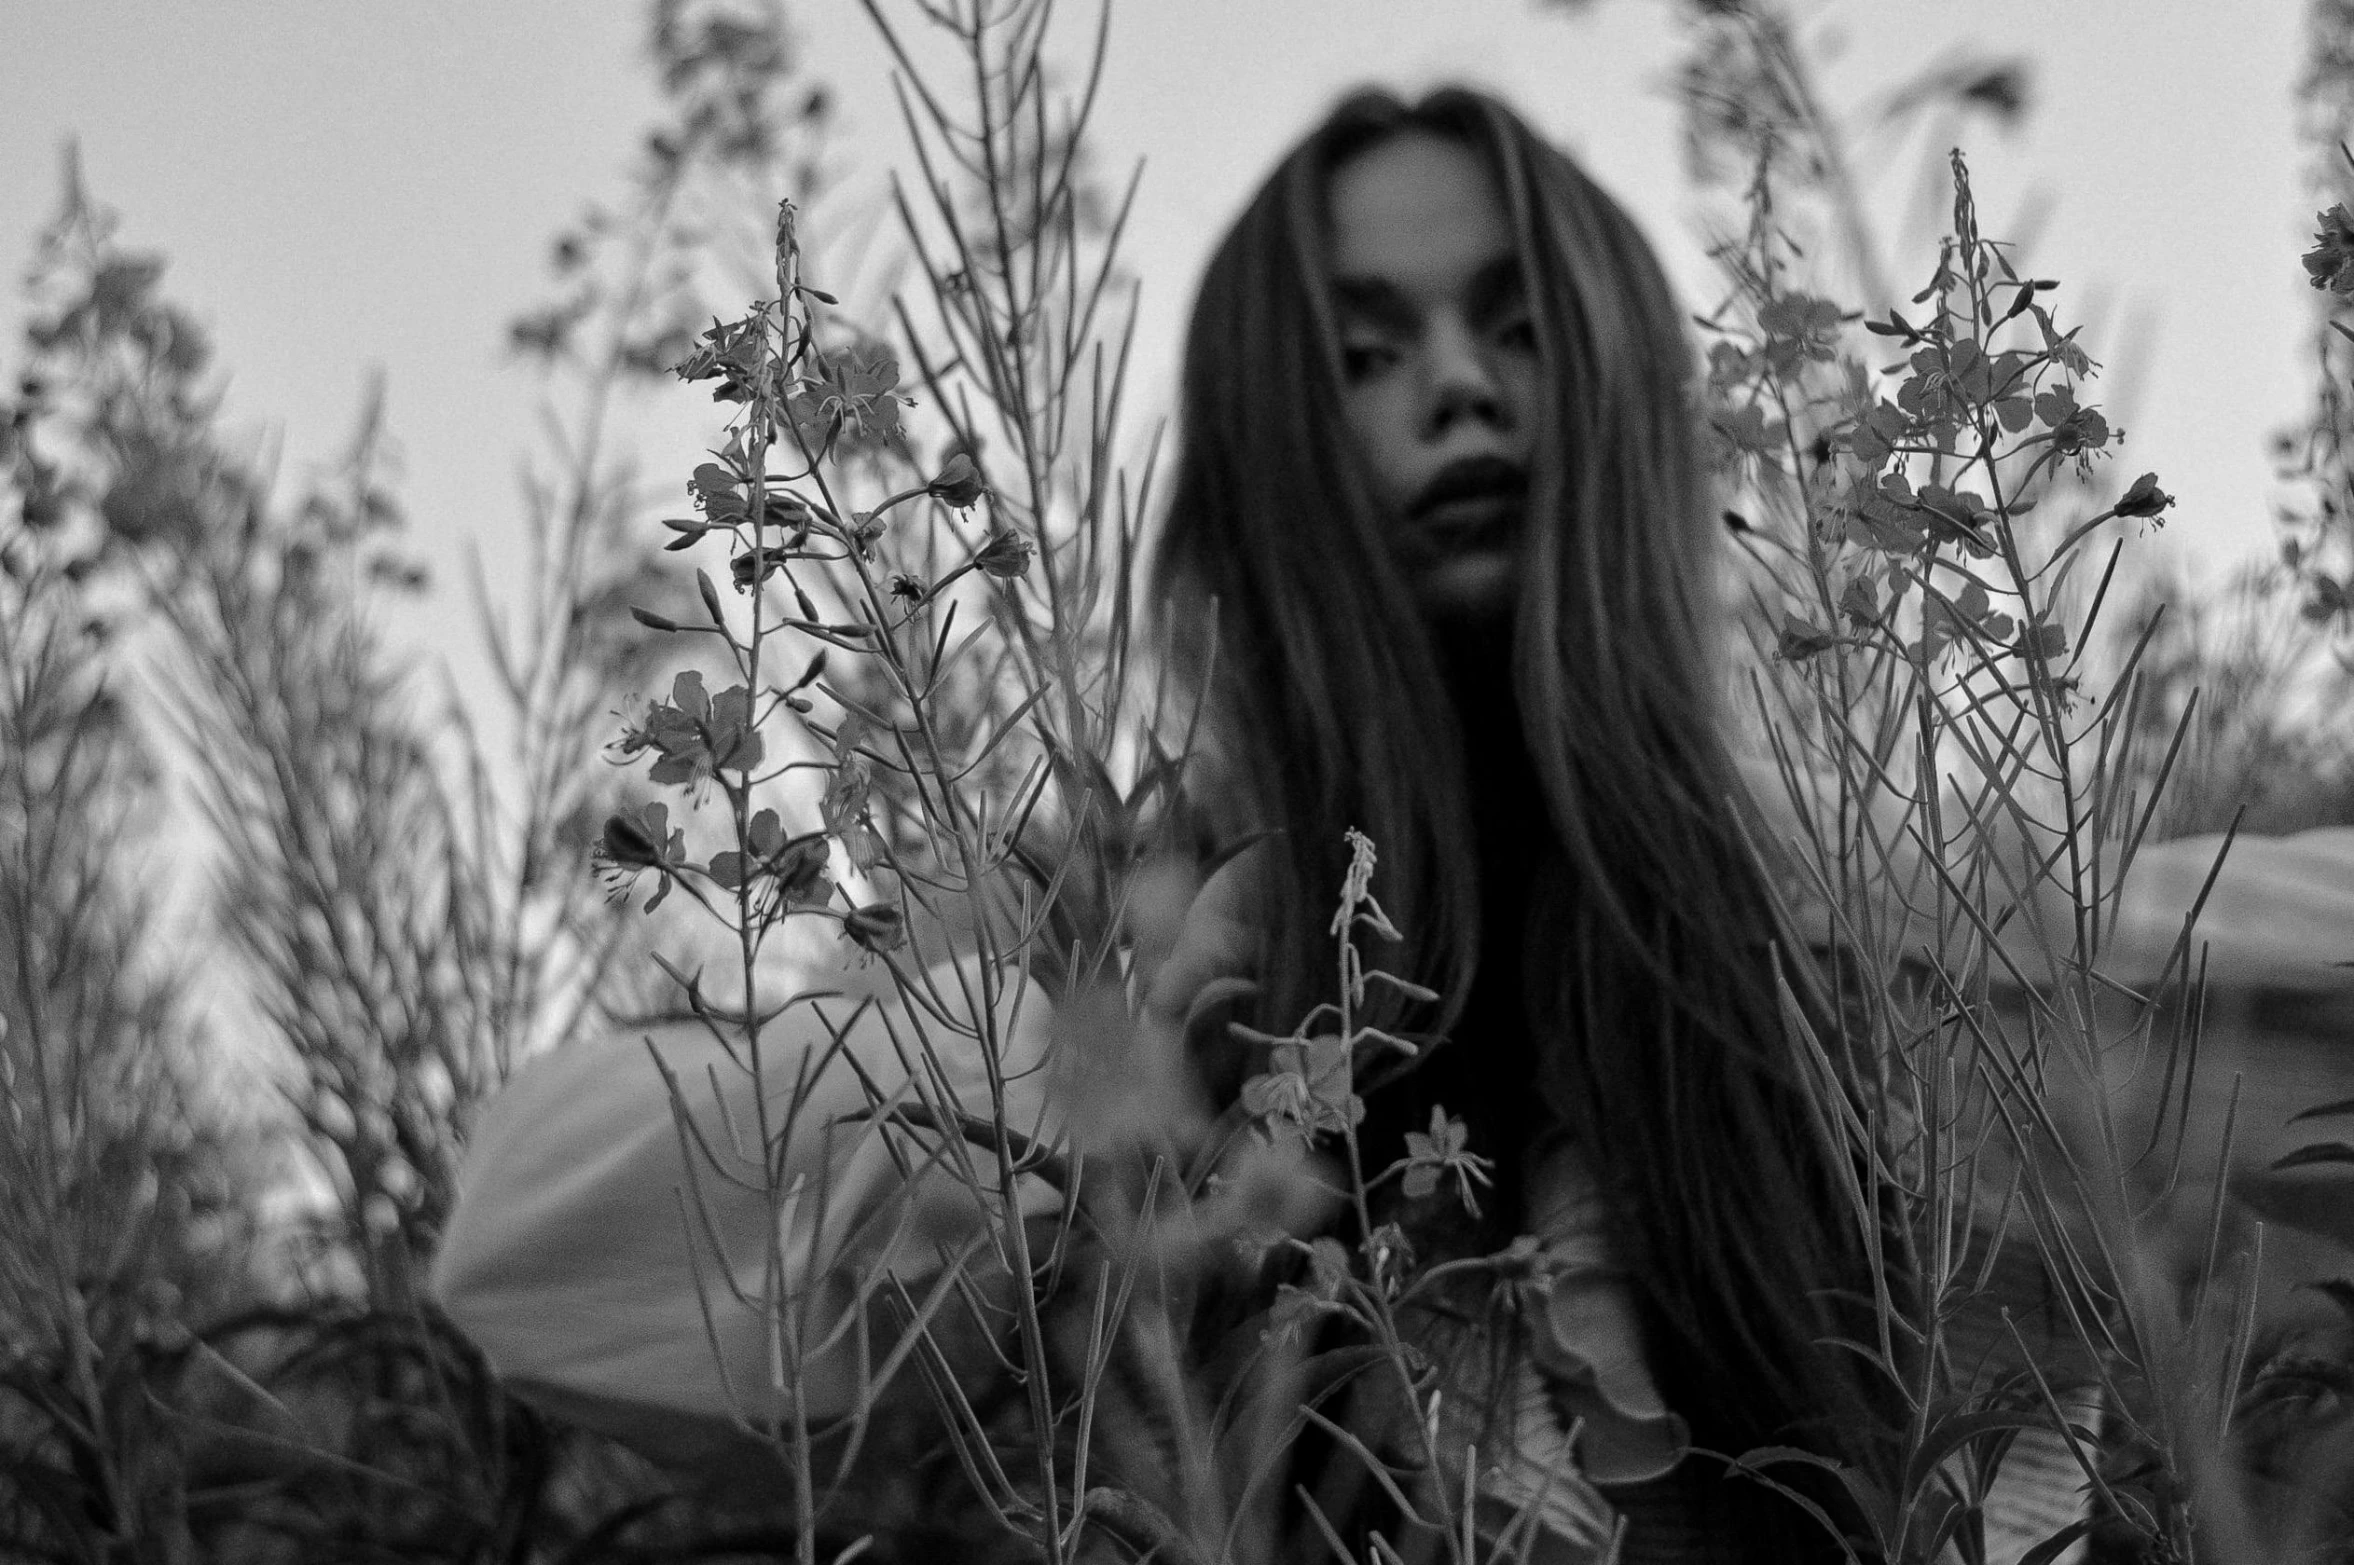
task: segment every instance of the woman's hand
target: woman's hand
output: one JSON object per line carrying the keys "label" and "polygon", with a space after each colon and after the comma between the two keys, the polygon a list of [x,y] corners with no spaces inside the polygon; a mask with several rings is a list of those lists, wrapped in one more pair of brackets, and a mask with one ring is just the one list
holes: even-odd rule
{"label": "woman's hand", "polygon": [[1151,928],[1139,929],[1138,946],[1146,974],[1138,1022],[1147,1040],[1159,1046],[1183,1046],[1196,1022],[1220,1006],[1257,992],[1256,966],[1261,930],[1255,915],[1270,854],[1262,838],[1227,859],[1186,903],[1173,935],[1155,939]]}

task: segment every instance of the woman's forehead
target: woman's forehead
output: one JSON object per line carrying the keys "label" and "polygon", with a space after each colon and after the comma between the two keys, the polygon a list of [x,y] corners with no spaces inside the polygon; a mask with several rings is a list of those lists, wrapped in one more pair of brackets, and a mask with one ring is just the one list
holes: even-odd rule
{"label": "woman's forehead", "polygon": [[1459,291],[1475,276],[1514,254],[1510,224],[1490,173],[1474,151],[1461,143],[1424,132],[1397,135],[1342,163],[1332,172],[1327,192],[1328,262],[1333,282],[1376,281],[1413,296],[1435,296]]}

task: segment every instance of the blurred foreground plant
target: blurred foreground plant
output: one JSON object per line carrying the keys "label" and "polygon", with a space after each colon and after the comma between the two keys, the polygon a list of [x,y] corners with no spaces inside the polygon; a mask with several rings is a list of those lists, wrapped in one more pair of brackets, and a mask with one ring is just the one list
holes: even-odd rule
{"label": "blurred foreground plant", "polygon": [[[0,1553],[77,1552],[92,1559],[132,1538],[178,1534],[183,1471],[130,1366],[239,1293],[248,1220],[239,1195],[254,1171],[221,1097],[201,1091],[205,1038],[184,970],[160,956],[167,916],[149,869],[162,848],[151,825],[165,794],[154,749],[122,691],[131,678],[118,645],[124,604],[102,590],[109,540],[83,504],[86,477],[52,427],[81,387],[46,363],[25,368],[13,398],[0,404],[0,456],[13,506],[0,513],[0,1470]],[[59,355],[138,320],[170,357],[201,364],[203,342],[183,316],[140,314],[152,270],[134,257],[76,276],[66,234],[53,231],[36,266],[37,282],[56,289],[57,308],[34,332],[36,348]]]}
{"label": "blurred foreground plant", "polygon": [[[725,1531],[723,1517],[685,1515],[641,1463],[526,1414],[418,1296],[418,1272],[454,1196],[455,1156],[472,1107],[529,1047],[560,1041],[613,995],[609,949],[619,930],[588,869],[598,722],[630,675],[620,599],[633,561],[605,552],[636,501],[602,451],[609,398],[681,306],[661,284],[696,241],[665,224],[728,155],[771,167],[796,144],[755,76],[790,82],[795,59],[774,7],[765,32],[716,5],[664,5],[655,28],[677,119],[633,208],[614,219],[617,285],[573,310],[576,333],[611,344],[588,370],[562,495],[540,495],[529,626],[493,633],[520,754],[513,771],[422,703],[377,623],[384,599],[422,590],[423,574],[398,552],[391,452],[374,395],[346,459],[294,506],[273,500],[267,467],[225,432],[203,334],[160,293],[161,261],[125,250],[69,168],[65,206],[43,244],[20,398],[7,409],[10,729],[3,755],[16,777],[8,937],[17,983],[6,1016],[7,1200],[25,1205],[0,1226],[9,1358],[0,1405],[0,1551],[42,1558],[317,1558],[340,1549],[399,1549],[416,1558],[623,1557]],[[158,762],[190,772],[209,856],[139,829],[171,806]],[[170,937],[236,960],[165,966],[150,904],[208,867],[211,896],[181,895]],[[229,1101],[244,1079],[279,1086],[294,1115]],[[227,1068],[193,1025],[209,1007],[219,1035],[251,1040]]]}
{"label": "blurred foreground plant", "polygon": [[[2194,1096],[2220,1090],[2199,1072],[2191,929],[2156,982],[2110,978],[2103,956],[2138,851],[2151,836],[2191,721],[2178,705],[2155,734],[2142,664],[2154,622],[2112,670],[2091,655],[2128,541],[2116,533],[2161,519],[2172,499],[2145,473],[2095,509],[2073,499],[2095,461],[2121,438],[2087,396],[2095,365],[2050,310],[2051,282],[2014,269],[2007,247],[1980,235],[1966,169],[1955,155],[1952,229],[1926,289],[1864,324],[1898,359],[1875,373],[1847,345],[1854,316],[1789,280],[1797,260],[1759,197],[1751,230],[1723,253],[1737,286],[1708,361],[1721,456],[1748,496],[1726,519],[1749,549],[1760,658],[1753,681],[1776,774],[1793,902],[1815,915],[1887,1073],[1857,1132],[1884,1142],[1931,1307],[1916,1320],[1883,1303],[1880,1343],[1857,1345],[1897,1374],[1913,1341],[1928,1349],[1904,1390],[1915,1416],[1907,1493],[1860,1495],[1892,1559],[1984,1550],[1988,1495],[2005,1463],[2036,1442],[2065,1458],[2052,1482],[2089,1486],[2084,1518],[2050,1538],[2052,1553],[2090,1532],[2121,1558],[2244,1558],[2287,1544],[2245,1508],[2233,1442],[2236,1390],[2249,1355],[2257,1262],[2204,1229],[2208,1265],[2177,1292],[2170,1258],[2194,1239],[2176,1191],[2227,1186],[2230,1147],[2190,1149],[2181,1132]],[[2022,1266],[2050,1293],[2040,1325],[2014,1317]],[[2165,1072],[2154,1103],[2118,1099],[2113,1085],[2134,1069]],[[1875,1230],[1861,1186],[1857,1220]]]}

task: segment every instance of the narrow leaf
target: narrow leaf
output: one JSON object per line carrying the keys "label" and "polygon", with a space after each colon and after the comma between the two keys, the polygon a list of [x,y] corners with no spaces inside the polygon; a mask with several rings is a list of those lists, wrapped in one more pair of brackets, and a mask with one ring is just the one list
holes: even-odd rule
{"label": "narrow leaf", "polygon": [[2270,1165],[2271,1171],[2278,1172],[2300,1167],[2323,1165],[2341,1165],[2354,1166],[2354,1146],[2343,1142],[2313,1144],[2298,1148],[2276,1160]]}

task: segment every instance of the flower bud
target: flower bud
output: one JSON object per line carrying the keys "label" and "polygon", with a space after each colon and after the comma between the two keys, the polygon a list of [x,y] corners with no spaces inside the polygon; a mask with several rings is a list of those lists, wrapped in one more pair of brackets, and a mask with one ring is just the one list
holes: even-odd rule
{"label": "flower bud", "polygon": [[1036,546],[1026,537],[1010,530],[993,534],[980,549],[974,563],[988,575],[1003,580],[1010,580],[1025,576]]}
{"label": "flower bud", "polygon": [[2312,246],[2302,257],[2312,287],[2341,295],[2354,294],[2354,215],[2341,203],[2318,215],[2320,226]]}
{"label": "flower bud", "polygon": [[764,498],[762,519],[765,525],[780,527],[786,534],[784,542],[787,547],[798,547],[806,538],[813,525],[820,520],[832,522],[831,513],[813,504],[801,496],[787,491],[769,491]]}
{"label": "flower bud", "polygon": [[738,592],[749,591],[756,578],[764,580],[781,569],[789,557],[788,551],[781,548],[768,547],[739,553],[731,561],[731,576]]}
{"label": "flower bud", "polygon": [[964,509],[975,503],[985,491],[985,482],[976,464],[968,453],[958,451],[950,457],[929,485],[927,492],[933,497],[957,509]]}
{"label": "flower bud", "polygon": [[2158,488],[2156,473],[2146,473],[2137,478],[2115,505],[2115,514],[2120,517],[2153,518],[2157,516],[2174,502],[2174,497]]}
{"label": "flower bud", "polygon": [[898,907],[877,902],[858,908],[844,915],[844,931],[853,941],[868,952],[878,954],[894,950],[904,944],[906,935],[904,915]]}
{"label": "flower bud", "polygon": [[615,865],[639,868],[660,866],[664,861],[663,845],[652,835],[638,815],[626,812],[611,815],[604,825],[600,845],[605,858]]}
{"label": "flower bud", "polygon": [[828,876],[829,849],[825,833],[813,831],[785,843],[772,854],[769,866],[788,904],[821,903],[829,893]]}

